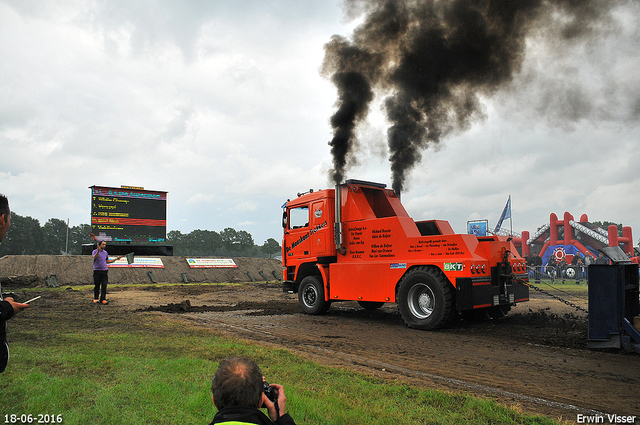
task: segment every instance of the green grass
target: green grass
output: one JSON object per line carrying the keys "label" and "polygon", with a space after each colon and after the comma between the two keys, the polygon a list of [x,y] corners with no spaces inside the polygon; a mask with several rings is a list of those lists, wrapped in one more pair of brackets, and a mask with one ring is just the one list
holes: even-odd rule
{"label": "green grass", "polygon": [[230,355],[240,355],[252,358],[260,365],[269,382],[284,384],[288,410],[298,424],[393,424],[554,424],[551,419],[526,415],[490,400],[403,385],[346,370],[319,365],[283,349],[274,349],[223,337],[204,329],[177,324],[154,315],[143,313],[102,322],[76,320],[72,314],[60,315],[68,321],[62,324],[33,317],[10,325],[11,358],[9,367],[0,377],[0,423],[4,423],[5,415],[40,414],[61,415],[65,424],[208,424],[215,413],[210,394],[210,381],[221,359]]}
{"label": "green grass", "polygon": [[529,283],[535,286],[539,287],[543,289],[548,289],[552,288],[567,292],[578,294],[583,294],[586,296],[588,293],[588,285],[584,281],[577,284],[573,281],[566,280],[563,284],[561,280],[552,281],[543,279],[537,284],[534,279],[530,279]]}
{"label": "green grass", "polygon": [[[564,285],[561,281],[541,280],[539,284],[530,279],[530,284],[546,292],[554,295],[563,299],[577,300],[578,299],[588,303],[588,285],[582,281],[581,284],[575,284],[575,281],[565,281]],[[533,293],[535,290],[531,289],[529,293]]]}

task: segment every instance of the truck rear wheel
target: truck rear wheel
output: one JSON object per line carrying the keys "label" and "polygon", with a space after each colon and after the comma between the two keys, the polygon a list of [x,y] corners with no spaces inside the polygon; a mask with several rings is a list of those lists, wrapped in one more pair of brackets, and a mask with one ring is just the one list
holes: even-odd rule
{"label": "truck rear wheel", "polygon": [[452,317],[453,295],[453,289],[444,275],[440,270],[426,267],[419,267],[409,271],[400,281],[397,299],[398,308],[406,325],[412,328],[427,330],[439,328],[447,324]]}
{"label": "truck rear wheel", "polygon": [[316,276],[306,276],[301,282],[298,293],[299,302],[304,313],[315,315],[320,315],[325,313],[329,308],[331,303],[325,300],[324,286],[321,279]]}

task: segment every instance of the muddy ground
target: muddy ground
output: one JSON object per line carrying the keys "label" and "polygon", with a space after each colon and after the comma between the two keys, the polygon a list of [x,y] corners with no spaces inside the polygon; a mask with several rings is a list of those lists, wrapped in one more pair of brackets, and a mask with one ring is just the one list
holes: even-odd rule
{"label": "muddy ground", "polygon": [[[91,303],[91,289],[70,286],[62,291],[13,289],[20,298],[41,293],[43,298],[35,302],[32,308],[15,317],[10,326],[30,325],[40,320],[53,321],[74,317],[77,321],[103,323],[111,318],[131,317],[130,326],[139,321],[136,316],[155,315],[190,326],[202,327],[234,337],[291,350],[319,363],[343,367],[378,376],[396,382],[467,393],[492,398],[525,411],[574,422],[579,415],[611,414],[640,416],[640,355],[615,349],[595,350],[587,349],[587,322],[585,313],[532,291],[532,301],[514,307],[508,317],[500,320],[461,321],[444,330],[426,332],[410,329],[405,326],[394,304],[388,304],[375,311],[364,310],[355,303],[335,303],[325,316],[311,316],[301,313],[296,295],[283,293],[280,283],[274,281],[220,286],[196,284],[113,287],[109,292],[110,305],[100,306]],[[572,299],[574,303],[586,307],[586,299]]]}

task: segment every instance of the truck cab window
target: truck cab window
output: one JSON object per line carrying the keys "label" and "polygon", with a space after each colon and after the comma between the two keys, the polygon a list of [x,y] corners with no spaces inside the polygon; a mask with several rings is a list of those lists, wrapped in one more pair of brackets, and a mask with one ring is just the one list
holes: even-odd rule
{"label": "truck cab window", "polygon": [[303,207],[294,208],[289,211],[289,223],[290,229],[295,229],[299,228],[308,227],[309,223],[309,209],[307,205]]}

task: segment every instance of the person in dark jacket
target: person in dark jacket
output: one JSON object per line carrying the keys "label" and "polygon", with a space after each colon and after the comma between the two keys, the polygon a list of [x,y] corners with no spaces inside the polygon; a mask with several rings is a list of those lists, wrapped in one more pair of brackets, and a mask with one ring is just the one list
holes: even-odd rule
{"label": "person in dark jacket", "polygon": [[575,272],[576,284],[578,284],[580,279],[582,278],[582,274],[583,264],[582,260],[579,254],[576,252],[573,256],[572,260],[571,261],[571,265],[573,268]]}
{"label": "person in dark jacket", "polygon": [[586,251],[583,261],[585,268],[584,266],[585,274],[585,279],[589,280],[588,279],[588,275],[589,267],[591,264],[595,264],[595,259],[591,254],[589,251]]}
{"label": "person in dark jacket", "polygon": [[[219,367],[212,380],[212,400],[218,411],[210,425],[218,424],[287,425],[295,425],[294,421],[286,411],[286,399],[283,386],[275,384],[271,384],[276,399],[274,404],[265,394],[265,380],[260,369],[255,362],[247,358],[234,356],[223,359],[220,363]],[[259,409],[266,408],[268,416]]]}
{"label": "person in dark jacket", "polygon": [[558,264],[554,255],[551,255],[549,259],[545,268],[545,271],[548,276],[554,281],[557,276],[558,278],[557,267]]}
{"label": "person in dark jacket", "polygon": [[535,252],[532,260],[532,264],[534,269],[534,275],[536,283],[540,283],[541,274],[541,270],[543,263],[543,261],[539,254]]}
{"label": "person in dark jacket", "polygon": [[[19,312],[29,307],[29,304],[19,303],[15,302],[12,297],[3,298],[0,286],[0,374],[4,371],[8,363],[9,355],[8,345],[6,339],[7,326],[6,322]],[[4,195],[0,194],[0,242],[3,240],[10,226],[11,215],[8,200]]]}

